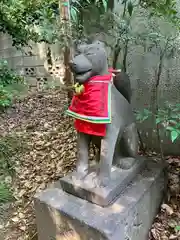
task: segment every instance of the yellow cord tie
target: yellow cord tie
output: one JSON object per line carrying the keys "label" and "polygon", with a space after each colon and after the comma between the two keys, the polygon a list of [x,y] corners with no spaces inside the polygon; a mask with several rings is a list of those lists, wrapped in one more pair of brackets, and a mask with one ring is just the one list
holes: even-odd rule
{"label": "yellow cord tie", "polygon": [[79,95],[83,93],[84,91],[84,85],[82,84],[77,83],[73,85],[73,86],[75,90],[76,95]]}

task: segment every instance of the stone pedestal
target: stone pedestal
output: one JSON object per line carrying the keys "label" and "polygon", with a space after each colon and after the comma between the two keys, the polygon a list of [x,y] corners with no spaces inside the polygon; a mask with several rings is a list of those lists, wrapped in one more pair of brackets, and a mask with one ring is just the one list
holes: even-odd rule
{"label": "stone pedestal", "polygon": [[93,184],[93,180],[92,182],[93,176],[91,179],[91,174],[93,175],[94,173],[92,169],[92,171],[85,180],[78,181],[73,178],[74,173],[71,174],[66,176],[65,177],[60,179],[60,183],[63,190],[73,195],[81,198],[104,207],[105,206],[107,206],[115,201],[116,199],[124,189],[135,177],[143,168],[145,164],[147,159],[144,158],[139,156],[133,167],[127,170],[123,170],[115,166],[112,167],[111,172],[111,179],[107,184],[105,187],[94,187]]}
{"label": "stone pedestal", "polygon": [[38,231],[38,240],[61,240],[65,239],[74,240],[122,240],[148,240],[148,232],[156,215],[162,200],[164,185],[164,176],[162,166],[151,160],[147,160],[147,167],[140,173],[136,177],[125,189],[117,200],[111,205],[107,207],[102,207],[72,195],[65,192],[58,186],[46,190],[35,196],[35,201],[34,201],[36,216]]}

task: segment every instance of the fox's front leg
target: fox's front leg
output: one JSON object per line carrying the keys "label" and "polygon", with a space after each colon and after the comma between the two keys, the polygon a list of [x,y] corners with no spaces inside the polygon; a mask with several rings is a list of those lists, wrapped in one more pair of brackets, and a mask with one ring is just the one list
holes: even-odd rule
{"label": "fox's front leg", "polygon": [[89,164],[88,161],[89,149],[90,139],[90,135],[85,134],[80,132],[78,132],[77,143],[77,161],[76,170],[76,174],[79,180],[85,177],[88,173]]}

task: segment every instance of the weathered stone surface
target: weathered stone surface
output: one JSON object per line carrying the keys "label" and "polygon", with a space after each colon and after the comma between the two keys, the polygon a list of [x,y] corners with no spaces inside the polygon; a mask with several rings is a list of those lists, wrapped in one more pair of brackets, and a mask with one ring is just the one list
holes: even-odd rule
{"label": "weathered stone surface", "polygon": [[[96,187],[92,186],[91,175],[90,173],[89,175],[85,181],[81,180],[76,181],[74,177],[73,179],[74,173],[71,174],[60,179],[61,186],[63,190],[69,193],[86,200],[97,204],[101,206],[106,206],[112,203],[120,194],[124,189],[134,178],[140,171],[145,163],[147,159],[140,157],[139,156],[134,165],[131,169],[127,170],[126,171],[114,166],[112,167],[111,176],[111,180],[109,180],[108,185],[104,187]],[[94,172],[92,172],[93,176]]]}
{"label": "weathered stone surface", "polygon": [[[37,222],[39,240],[71,239],[92,240],[103,240],[107,239],[118,240],[146,240],[149,229],[160,205],[164,188],[164,176],[162,166],[155,162],[149,160],[146,168],[142,173],[138,174],[135,180],[133,181],[113,204],[105,208],[99,206],[88,202],[87,201],[67,193],[58,187],[45,190],[35,197],[35,207]],[[67,238],[63,238],[63,235],[67,235]]]}

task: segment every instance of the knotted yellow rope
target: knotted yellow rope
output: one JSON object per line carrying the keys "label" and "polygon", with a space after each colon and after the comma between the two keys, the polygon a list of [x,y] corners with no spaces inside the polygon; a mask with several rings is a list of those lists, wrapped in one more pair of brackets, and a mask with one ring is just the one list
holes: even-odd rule
{"label": "knotted yellow rope", "polygon": [[77,83],[73,85],[76,95],[79,95],[83,93],[84,91],[84,85]]}

